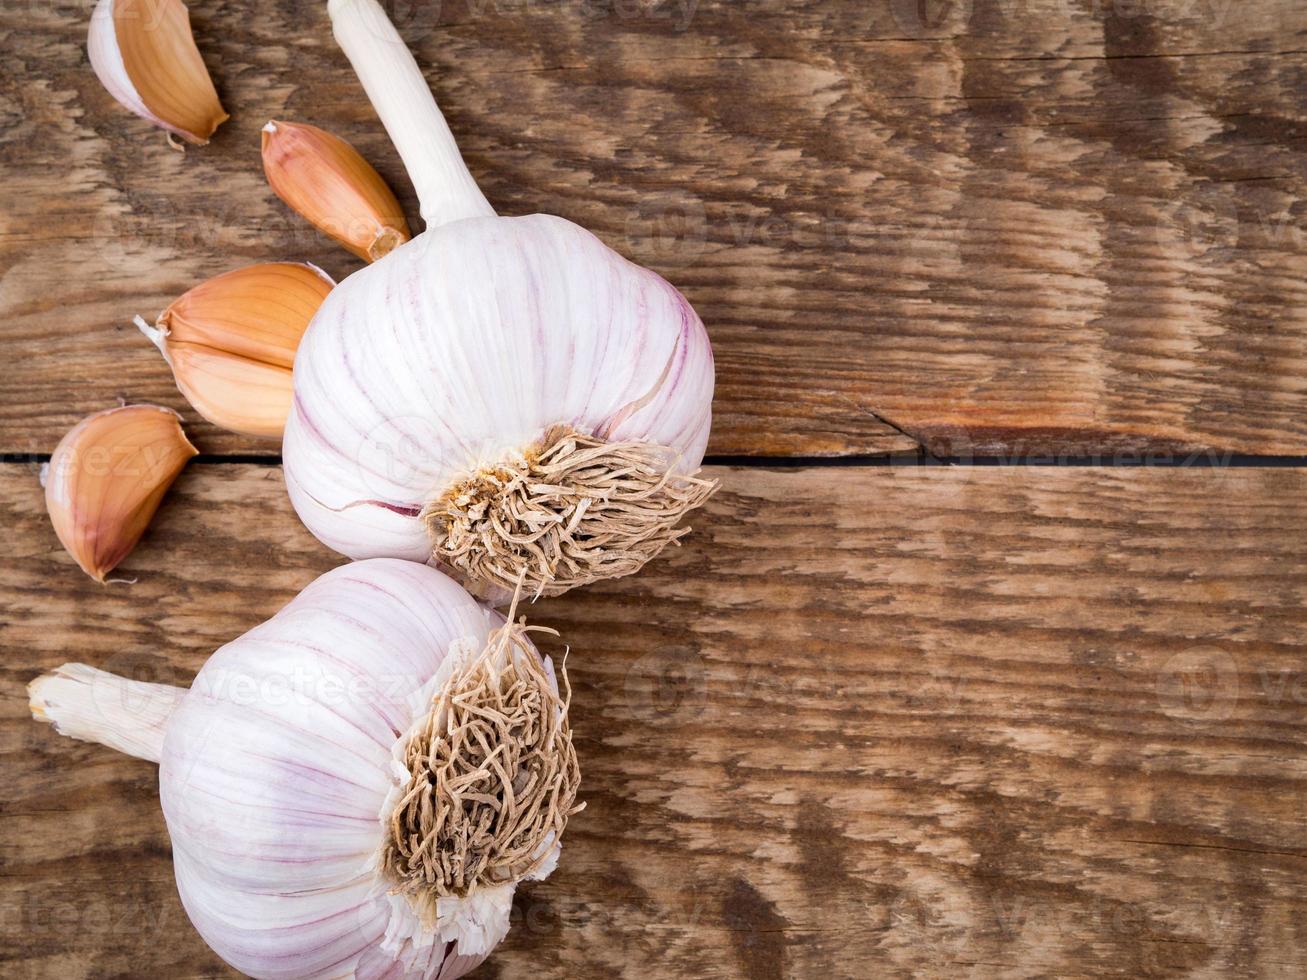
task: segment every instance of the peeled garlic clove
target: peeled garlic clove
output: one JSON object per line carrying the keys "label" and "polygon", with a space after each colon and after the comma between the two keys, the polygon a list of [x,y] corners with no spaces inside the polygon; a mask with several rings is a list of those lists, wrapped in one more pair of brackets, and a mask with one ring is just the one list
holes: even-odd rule
{"label": "peeled garlic clove", "polygon": [[78,423],[58,444],[43,475],[47,508],[57,536],[86,574],[99,581],[130,553],[147,527],[162,498],[189,459],[197,454],[182,430],[179,416],[169,409],[150,405],[131,405],[99,412]]}
{"label": "peeled garlic clove", "polygon": [[262,156],[266,176],[272,189],[288,206],[359,257],[374,262],[410,238],[410,233],[398,201],[373,167],[347,142],[330,133],[310,125],[271,121],[262,130]]}
{"label": "peeled garlic clove", "polygon": [[188,10],[180,0],[155,0],[146,4],[120,0],[99,0],[88,31],[88,55],[95,73],[108,92],[123,106],[150,122],[194,144],[204,145],[220,123],[228,119],[191,34]]}
{"label": "peeled garlic clove", "polygon": [[258,437],[280,438],[292,398],[291,369],[302,334],[334,283],[313,265],[294,263],[264,263],[225,273],[194,287],[167,307],[152,328],[138,317],[137,326],[158,346],[173,371],[177,385],[192,406],[207,420],[227,430]]}

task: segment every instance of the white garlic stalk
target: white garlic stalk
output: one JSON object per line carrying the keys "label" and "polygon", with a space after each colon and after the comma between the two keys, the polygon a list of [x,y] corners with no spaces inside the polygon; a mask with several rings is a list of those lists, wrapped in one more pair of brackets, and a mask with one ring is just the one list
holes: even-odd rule
{"label": "white garlic stalk", "polygon": [[522,627],[481,606],[453,581],[428,566],[380,558],[337,568],[319,578],[273,618],[215,652],[188,689],[131,681],[79,664],[68,664],[30,684],[32,713],[68,736],[101,743],[160,765],[160,796],[173,847],[177,883],[187,913],[206,942],[232,966],[254,977],[454,978],[478,965],[508,930],[511,901],[518,880],[545,878],[558,860],[560,836],[574,805],[579,773],[563,700],[549,658],[540,659]]}
{"label": "white garlic stalk", "polygon": [[497,217],[478,189],[414,60],[375,0],[330,0],[334,31],[398,150],[418,192],[427,231],[339,284],[315,316],[296,355],[293,404],[284,440],[285,475],[292,500],[305,525],[326,544],[351,557],[389,556],[442,563],[480,595],[500,595],[521,580],[533,594],[556,594],[576,585],[633,572],[686,531],[678,522],[712,492],[716,484],[694,477],[708,440],[714,373],[710,344],[702,323],[683,296],[659,276],[626,260],[584,229],[556,216]]}

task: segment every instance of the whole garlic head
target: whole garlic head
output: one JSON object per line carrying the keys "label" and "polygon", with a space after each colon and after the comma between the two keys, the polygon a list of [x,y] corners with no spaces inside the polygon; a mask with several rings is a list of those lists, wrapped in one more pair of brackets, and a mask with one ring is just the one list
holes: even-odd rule
{"label": "whole garlic head", "polygon": [[336,33],[400,152],[421,197],[428,230],[338,285],[309,326],[296,358],[293,402],[282,451],[291,498],[304,523],[325,543],[350,557],[391,556],[441,563],[480,595],[505,595],[520,581],[532,594],[556,594],[576,585],[633,572],[685,532],[678,521],[707,498],[716,485],[694,477],[708,441],[714,376],[711,347],[703,324],[683,296],[657,274],[633,264],[574,223],[549,215],[497,217],[477,189],[415,63],[374,0],[331,0]]}
{"label": "whole garlic head", "polygon": [[[287,486],[300,518],[327,545],[351,557],[445,558],[433,538],[429,508],[467,476],[510,466],[556,425],[610,442],[655,445],[648,483],[659,483],[665,473],[692,475],[702,459],[708,436],[713,379],[711,350],[703,326],[682,295],[655,274],[630,263],[583,229],[559,217],[534,215],[516,218],[476,217],[438,226],[342,282],[324,302],[301,343],[295,366],[295,393],[283,446]],[[507,563],[493,584],[510,590],[523,566]],[[542,571],[527,586],[546,591],[565,566]],[[672,481],[697,492],[702,482]]]}
{"label": "whole garlic head", "polygon": [[[553,667],[527,640],[524,629],[482,606],[446,576],[422,564],[382,559],[345,565],[321,576],[273,618],[220,649],[206,662],[189,690],[124,680],[83,665],[70,664],[30,684],[33,714],[69,736],[99,742],[160,763],[160,795],[172,843],[178,889],[191,921],[211,947],[234,967],[256,978],[452,978],[480,963],[508,931],[512,895],[519,880],[546,877],[557,863],[561,833],[573,811],[579,772]],[[484,719],[497,714],[536,734],[529,742]]]}

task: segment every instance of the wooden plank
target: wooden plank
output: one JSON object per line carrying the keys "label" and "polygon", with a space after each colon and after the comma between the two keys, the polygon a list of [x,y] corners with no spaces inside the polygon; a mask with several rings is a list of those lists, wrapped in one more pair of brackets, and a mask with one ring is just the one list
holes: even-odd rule
{"label": "wooden plank", "polygon": [[[572,822],[559,872],[519,895],[515,928],[482,977],[1100,976],[1291,977],[1307,973],[1307,673],[1307,474],[1300,470],[896,468],[716,471],[725,485],[683,547],[637,576],[533,607],[568,643],[587,809]],[[221,975],[224,970],[189,928],[176,898],[152,766],[67,740],[26,719],[24,683],[70,657],[148,678],[185,683],[210,650],[268,615],[333,560],[293,520],[276,467],[192,465],[125,570],[137,583],[99,587],[77,571],[48,530],[33,472],[11,465],[0,470],[6,558],[0,567],[3,793],[0,955],[6,976]]]}
{"label": "wooden plank", "polygon": [[[885,419],[942,453],[1052,453],[1209,448],[1257,453],[1307,453],[1307,254],[1303,95],[1307,6],[1292,0],[1156,0],[1147,4],[968,0],[954,3],[606,2],[474,0],[388,5],[416,50],[489,197],[505,213],[551,211],[572,218],[681,285],[711,328],[719,365],[714,454],[876,453],[913,444]],[[83,50],[86,5],[17,4],[0,12],[13,69],[0,80],[0,261],[6,383],[0,390],[0,451],[45,453],[77,418],[120,397],[182,406],[158,357],[129,325],[204,277],[253,260],[305,257],[342,276],[357,264],[298,223],[265,188],[257,158],[258,128],[273,115],[325,124],[355,142],[415,210],[402,170],[329,33],[323,3],[195,5],[196,34],[233,118],[208,147],[180,155],[114,104],[93,78]],[[276,451],[200,426],[197,441],[210,453]]]}

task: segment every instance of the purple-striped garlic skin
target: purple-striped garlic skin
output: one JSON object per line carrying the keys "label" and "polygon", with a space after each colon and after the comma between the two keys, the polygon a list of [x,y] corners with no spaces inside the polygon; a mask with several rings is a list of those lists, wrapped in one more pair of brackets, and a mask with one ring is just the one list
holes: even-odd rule
{"label": "purple-striped garlic skin", "polygon": [[295,394],[284,442],[285,475],[291,498],[303,522],[327,545],[353,558],[389,556],[426,561],[432,548],[419,514],[461,474],[494,464],[538,440],[551,426],[562,424],[611,441],[636,440],[668,447],[674,473],[693,474],[702,460],[710,429],[714,373],[711,347],[703,324],[683,296],[658,275],[623,258],[586,230],[561,218],[542,214],[523,217],[473,217],[439,225],[340,283],[320,308],[298,349],[294,371]]}
{"label": "purple-striped garlic skin", "polygon": [[446,567],[477,594],[499,601],[515,594],[555,595],[591,582],[632,574],[690,530],[683,519],[707,500],[718,484],[695,475],[708,442],[714,375],[711,347],[704,326],[685,298],[661,277],[626,260],[585,230],[558,216],[498,217],[474,179],[408,47],[377,0],[328,0],[333,31],[404,163],[416,190],[427,231],[339,285],[312,322],[296,357],[293,402],[284,440],[285,475],[292,503],[312,533],[349,557],[394,556]]}
{"label": "purple-striped garlic skin", "polygon": [[479,650],[504,619],[481,605],[450,579],[425,565],[393,560],[375,560],[339,566],[312,583],[276,616],[213,653],[174,712],[164,735],[160,775],[161,800],[173,845],[177,883],[187,913],[207,943],[235,968],[259,978],[360,977],[447,980],[472,970],[507,931],[513,884],[477,899],[476,923],[494,923],[488,932],[455,941],[457,908],[439,929],[426,924],[378,870],[383,827],[408,774],[395,760],[406,732],[425,714],[452,649]]}
{"label": "purple-striped garlic skin", "polygon": [[[131,680],[82,664],[65,664],[29,684],[31,714],[70,738],[94,742],[159,764],[160,797],[172,845],[176,878],[183,905],[201,937],[227,962],[250,977],[295,980],[353,977],[368,980],[452,980],[476,967],[508,932],[513,894],[519,881],[545,879],[555,868],[580,777],[557,675],[527,638],[527,628],[482,605],[453,581],[428,565],[375,558],[338,567],[315,580],[274,617],[213,653],[188,689]],[[456,745],[471,713],[478,719],[503,717],[513,716],[498,728],[480,723],[474,741],[502,763],[499,771],[477,771],[478,753]],[[423,864],[396,863],[395,854],[428,855],[446,877],[433,882]],[[483,823],[460,792],[473,796],[508,821]],[[549,813],[550,824],[523,823],[514,816],[514,799],[530,814]],[[470,763],[442,788],[436,775],[455,759]],[[476,823],[477,840],[455,829],[461,818]],[[519,724],[534,735],[519,743],[505,739]],[[532,772],[558,772],[561,782],[525,778]],[[516,855],[523,845],[535,848],[529,865]]]}

